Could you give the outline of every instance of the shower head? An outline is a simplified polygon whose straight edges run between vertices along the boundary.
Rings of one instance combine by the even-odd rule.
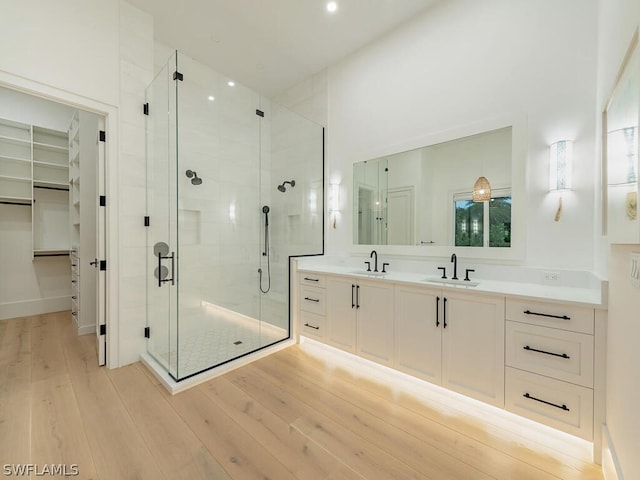
[[[295,187],[296,182],[294,181],[296,180],[293,180],[289,181],[284,181],[281,185],[277,186],[277,189],[281,192],[286,192],[286,188],[285,185],[288,184],[292,186],[290,187]]]
[[[185,173],[187,177],[191,179],[191,183],[194,185],[201,185],[202,183],[202,179],[198,177],[196,172],[189,169]]]

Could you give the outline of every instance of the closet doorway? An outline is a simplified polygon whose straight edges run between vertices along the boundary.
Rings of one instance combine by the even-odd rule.
[[[68,310],[78,335],[95,334],[99,366],[106,364],[106,298],[105,147],[105,117],[97,114],[0,86],[0,253],[2,264],[11,275],[4,275],[0,292],[0,319]]]

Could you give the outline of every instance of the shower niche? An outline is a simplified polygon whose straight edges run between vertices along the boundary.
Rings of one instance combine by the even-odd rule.
[[[146,89],[147,249],[147,352],[176,382],[292,338],[289,311],[289,262],[291,257],[323,253],[323,131],[322,127],[276,104],[243,86],[176,51]],[[167,255],[162,255],[153,247],[160,242],[167,244]]]

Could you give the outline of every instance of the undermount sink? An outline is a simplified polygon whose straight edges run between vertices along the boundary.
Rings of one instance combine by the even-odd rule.
[[[362,270],[354,270],[347,272],[350,274],[366,276],[375,277],[381,277],[388,274],[388,272],[382,272],[378,271],[378,272]]]
[[[479,285],[479,282],[473,281],[455,280],[451,279],[433,278],[427,278],[422,281],[432,284],[439,285],[455,286],[460,287],[475,287]]]

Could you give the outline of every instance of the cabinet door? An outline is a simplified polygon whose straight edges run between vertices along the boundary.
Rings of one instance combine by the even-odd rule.
[[[443,299],[440,291],[427,289],[402,286],[395,286],[394,325],[395,359],[394,367],[399,370],[437,384],[441,384],[442,378],[441,358],[442,354],[442,320],[439,313],[441,303]]]
[[[393,285],[380,282],[359,282],[356,287],[357,331],[357,353],[366,358],[385,365],[392,366],[393,359]]]
[[[349,278],[327,277],[327,321],[328,325],[327,332],[327,342],[333,346],[346,350],[350,352],[355,352],[356,338],[356,310],[355,306],[356,284],[354,280]]]
[[[496,406],[504,407],[504,298],[478,295],[469,295],[445,292],[446,302],[443,307],[443,386],[447,388]]]

